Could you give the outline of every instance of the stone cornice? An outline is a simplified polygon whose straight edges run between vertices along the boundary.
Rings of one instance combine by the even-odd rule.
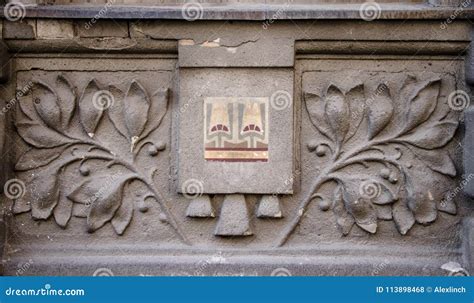
[[[280,4],[276,5],[262,4],[230,4],[224,5],[202,4],[199,19],[204,20],[256,20],[287,19],[299,20],[312,19],[361,19],[361,4]],[[26,18],[73,18],[82,19],[89,18],[116,19],[186,19],[183,12],[183,6],[177,5],[148,6],[114,5],[97,5],[93,6],[77,5],[56,5],[48,6],[26,5]],[[474,7],[436,6],[425,4],[385,4],[381,3],[378,19],[441,19],[452,18],[467,19],[474,18]],[[4,17],[2,9],[0,15]]]

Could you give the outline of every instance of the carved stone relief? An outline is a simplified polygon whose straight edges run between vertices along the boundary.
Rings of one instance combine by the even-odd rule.
[[[310,119],[315,139],[303,138],[303,153],[310,153],[322,160],[311,186],[302,190],[306,192],[306,197],[300,201],[293,219],[282,235],[279,244],[284,244],[292,232],[300,222],[308,206],[312,201],[317,203],[322,211],[332,211],[336,219],[336,224],[342,234],[347,235],[354,225],[369,233],[376,233],[379,220],[393,220],[400,234],[405,235],[415,223],[426,225],[436,221],[439,211],[456,215],[456,206],[452,200],[442,198],[444,186],[433,189],[433,185],[456,176],[456,170],[449,152],[445,147],[453,138],[459,123],[459,113],[448,106],[447,94],[455,89],[453,76],[427,73],[418,74],[359,73],[358,77],[312,72],[304,74],[303,81],[304,118]]]
[[[13,213],[30,212],[34,220],[52,220],[65,229],[72,216],[84,218],[87,231],[93,232],[110,223],[117,235],[123,235],[137,211],[146,213],[154,201],[162,212],[158,219],[168,223],[177,238],[186,244],[192,232],[182,221],[188,216],[193,224],[204,224],[204,220],[215,218],[212,234],[216,236],[253,236],[257,234],[256,226],[266,224],[280,234],[271,241],[278,245],[284,245],[299,225],[309,218],[305,215],[313,203],[322,212],[332,213],[337,227],[342,235],[348,235],[356,228],[371,234],[375,234],[381,221],[392,221],[401,235],[406,235],[415,224],[428,225],[436,220],[440,211],[454,216],[457,211],[454,201],[442,198],[447,189],[442,180],[452,180],[457,174],[449,146],[459,124],[459,112],[449,109],[446,96],[455,88],[455,80],[450,74],[420,73],[363,73],[358,77],[344,77],[328,72],[309,72],[303,74],[301,95],[302,121],[301,149],[303,168],[294,172],[290,180],[301,178],[302,185],[294,195],[203,195],[202,191],[188,197],[186,211],[179,213],[170,211],[170,205],[177,202],[153,179],[162,173],[154,163],[165,150],[169,152],[172,133],[162,122],[166,116],[171,116],[169,97],[171,84],[169,75],[164,75],[151,82],[149,74],[129,74],[65,72],[23,72],[18,74],[18,87],[31,82],[31,88],[20,100],[15,117],[15,128],[25,148],[18,154],[15,169],[18,177],[25,182],[29,190],[13,204]],[[164,158],[165,167],[171,165],[169,159]],[[442,185],[433,188],[432,182]],[[253,217],[263,222],[256,224]]]
[[[98,72],[95,77],[88,73],[42,73],[42,74],[21,74],[19,83],[23,80],[33,84],[27,95],[21,98],[16,112],[15,127],[22,140],[28,145],[28,149],[17,157],[15,169],[20,179],[25,180],[27,189],[24,195],[14,201],[13,213],[31,212],[32,219],[45,220],[52,218],[60,226],[66,228],[71,216],[84,217],[88,232],[93,232],[110,222],[116,234],[123,234],[132,219],[135,211],[147,212],[151,200],[160,205],[163,218],[168,222],[183,241],[187,241],[180,227],[167,207],[161,192],[154,184],[155,175],[161,173],[154,165],[146,165],[150,160],[160,156],[160,152],[168,148],[169,137],[168,130],[159,137],[154,136],[168,112],[169,94],[169,81],[166,75],[152,78],[163,81],[152,86],[141,78],[151,76],[138,73],[133,76]]]

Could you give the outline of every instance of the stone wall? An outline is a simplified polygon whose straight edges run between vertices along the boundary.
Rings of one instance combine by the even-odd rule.
[[[4,63],[9,63],[2,90],[4,190],[2,201],[6,233],[2,266],[4,275],[15,275],[29,263],[24,275],[89,275],[104,268],[116,275],[261,275],[279,274],[306,275],[430,275],[465,274],[471,269],[472,223],[472,203],[464,191],[471,186],[469,150],[463,142],[470,115],[463,112],[469,104],[469,49],[472,25],[468,18],[386,19],[382,13],[377,20],[343,19],[191,20],[147,20],[72,18],[28,18],[28,14],[48,14],[46,10],[27,10],[27,17],[17,21],[3,20]],[[438,16],[451,16],[456,8],[438,11]],[[463,8],[462,14],[472,14],[470,8]]]

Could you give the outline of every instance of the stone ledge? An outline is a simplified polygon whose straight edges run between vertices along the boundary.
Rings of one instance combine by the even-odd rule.
[[[447,263],[460,261],[462,257],[456,252],[449,253],[445,251],[441,254],[431,251],[424,254],[419,253],[381,254],[374,255],[374,251],[367,250],[349,254],[344,254],[333,252],[329,255],[306,255],[294,254],[295,250],[277,254],[269,252],[265,253],[239,254],[231,251],[217,250],[213,252],[178,255],[154,253],[141,253],[137,254],[125,253],[120,256],[104,253],[99,255],[93,254],[84,254],[80,255],[76,252],[70,254],[54,255],[33,253],[15,257],[11,257],[5,265],[3,275],[16,275],[19,265],[27,263],[31,264],[25,275],[64,275],[73,276],[78,275],[91,276],[97,269],[104,268],[109,270],[116,276],[151,275],[198,276],[204,275],[219,276],[270,276],[276,270],[281,270],[295,276],[342,275],[397,275],[404,276],[411,275],[415,276],[424,275],[449,275],[440,267]]]
[[[361,19],[360,4],[316,4],[306,5],[302,4],[282,5],[247,4],[215,5],[203,4],[200,12],[199,20],[265,20],[288,19]],[[26,18],[72,18],[133,19],[187,19],[183,15],[182,5],[159,6],[148,6],[116,5],[105,8],[101,5],[92,6],[72,5],[35,6],[27,5],[26,10]],[[377,19],[449,19],[455,12],[458,19],[465,19],[474,18],[474,7],[461,8],[450,6],[435,7],[428,4],[380,4],[380,15]],[[4,13],[1,9],[0,16],[4,17]]]

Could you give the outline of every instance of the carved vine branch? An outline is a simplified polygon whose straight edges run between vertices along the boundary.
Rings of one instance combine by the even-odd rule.
[[[74,202],[85,205],[88,231],[92,232],[110,222],[117,234],[122,234],[129,225],[132,218],[135,205],[123,197],[123,193],[132,181],[137,181],[144,185],[148,192],[143,196],[139,210],[146,211],[144,200],[151,197],[158,202],[169,223],[184,242],[188,242],[173,216],[164,203],[164,198],[153,185],[152,174],[140,168],[135,162],[137,156],[145,145],[149,146],[147,153],[154,158],[166,145],[159,142],[155,144],[148,139],[149,135],[159,127],[168,107],[168,91],[159,90],[149,96],[143,86],[137,81],[133,80],[125,93],[114,86],[104,87],[92,78],[79,97],[76,89],[64,75],[59,75],[54,86],[36,80],[30,93],[31,97],[20,101],[16,125],[17,130],[21,138],[32,147],[19,158],[16,165],[16,171],[29,174],[28,189],[25,194],[14,202],[13,213],[31,212],[33,218],[45,220],[53,216],[58,225],[66,227],[72,215]],[[107,146],[98,140],[95,134],[100,122],[106,115],[117,132],[130,143],[126,153],[116,146]],[[86,179],[71,190],[65,187],[61,176],[67,167],[79,161],[78,172]],[[93,160],[102,162],[102,170],[92,175],[86,163]],[[113,174],[108,170],[113,166],[121,166],[122,172]]]
[[[417,81],[409,77],[401,89],[401,96],[407,96],[401,113],[395,113],[394,101],[387,84],[380,84],[372,98],[366,100],[363,85],[356,86],[345,93],[332,84],[321,97],[307,92],[304,97],[307,111],[313,125],[329,142],[312,143],[307,147],[321,157],[331,152],[331,159],[326,167],[322,169],[306,197],[301,201],[296,215],[284,231],[278,245],[283,245],[301,220],[310,202],[316,199],[331,200],[327,203],[336,216],[336,223],[343,234],[347,235],[354,224],[370,233],[376,233],[378,217],[377,209],[390,207],[391,214],[383,219],[393,219],[400,233],[405,235],[416,222],[420,224],[428,224],[436,220],[437,214],[436,202],[431,199],[423,199],[410,174],[409,168],[401,159],[402,153],[408,151],[434,172],[453,177],[457,174],[454,165],[448,153],[443,148],[453,137],[458,125],[457,119],[449,110],[442,115],[435,114],[437,107],[441,106],[439,97],[441,80]],[[362,165],[367,168],[377,165],[384,166],[377,175],[359,174],[353,177],[349,170],[355,165]],[[335,184],[332,197],[326,197],[317,191],[327,182]],[[347,148],[347,142],[357,133],[360,141],[362,131],[363,140],[354,147]],[[388,155],[385,147],[393,147],[398,152],[394,155]],[[454,214],[455,205],[444,211]],[[360,127],[364,119],[368,126],[365,130]],[[359,108],[364,109],[357,114]]]

